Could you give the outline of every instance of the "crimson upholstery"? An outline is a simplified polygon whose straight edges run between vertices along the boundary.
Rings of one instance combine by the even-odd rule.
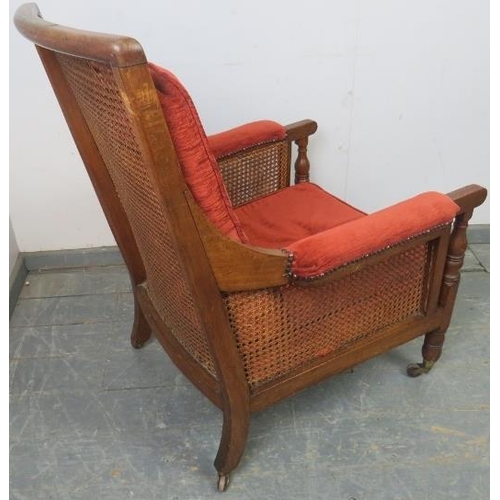
[[[436,192],[426,192],[380,211],[367,215],[333,196],[311,183],[302,183],[282,190],[239,207],[235,210],[250,244],[267,248],[287,249],[293,256],[292,265],[292,273],[298,278],[314,278],[344,265],[450,222],[460,209],[449,197]]]
[[[287,249],[293,256],[291,272],[297,277],[312,278],[451,221],[459,210],[457,205],[446,196],[435,192],[428,192],[369,215],[362,212],[331,195],[312,183],[304,183],[282,189],[233,210],[215,158],[259,144],[284,139],[287,134],[283,126],[271,121],[254,122],[207,138],[191,98],[176,77],[167,70],[149,62],[149,67],[186,182],[194,198],[210,221],[224,234],[238,241],[268,248]]]
[[[301,183],[281,190],[236,208],[235,212],[251,244],[268,248],[285,248],[297,241],[347,222],[363,217],[365,214],[331,195],[313,183]]]
[[[286,129],[280,124],[276,122],[268,120],[263,120],[252,122],[208,137],[209,146],[213,154],[218,158],[243,150],[256,145],[285,139],[286,135]]]
[[[459,211],[459,207],[449,198],[442,194],[434,192],[427,192],[364,217],[337,226],[333,228],[299,240],[285,247],[293,254],[292,272],[295,276],[309,278],[318,276],[324,273],[396,244],[407,239],[418,235],[451,221]]]
[[[209,147],[207,138],[194,105],[188,93],[176,77],[169,71],[149,62],[149,68],[170,133],[173,141],[185,180],[194,198],[210,221],[224,234],[242,242],[248,241],[233,210],[214,156]]]

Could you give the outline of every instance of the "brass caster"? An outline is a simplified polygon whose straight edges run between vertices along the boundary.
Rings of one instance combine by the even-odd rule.
[[[413,363],[408,365],[406,369],[407,375],[413,378],[417,377],[423,374],[429,373],[434,364],[434,361],[425,361],[422,363]]]
[[[223,492],[227,490],[229,483],[229,474],[225,475],[219,475],[218,483],[217,484],[218,490],[219,492]]]

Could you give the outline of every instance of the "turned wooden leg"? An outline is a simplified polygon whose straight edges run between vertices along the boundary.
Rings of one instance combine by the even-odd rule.
[[[423,363],[413,363],[408,365],[406,370],[409,377],[417,377],[425,373],[429,373],[435,363],[440,358],[445,338],[445,331],[437,330],[426,334],[422,349]]]
[[[221,440],[218,452],[215,460],[214,465],[218,473],[218,478],[217,487],[220,492],[226,491],[229,484],[230,473],[237,467],[243,454],[248,436],[250,417],[249,411],[243,408],[239,408],[232,412],[228,410],[224,412],[224,419]]]
[[[428,373],[439,358],[440,358],[445,338],[445,334],[449,326],[458,289],[460,278],[460,270],[463,264],[465,251],[467,247],[466,231],[472,212],[463,212],[456,216],[449,244],[442,285],[439,300],[439,305],[443,310],[443,319],[439,328],[425,335],[424,343],[422,350],[423,362],[408,365],[407,370],[407,374],[412,377],[417,377],[424,373]]]
[[[131,343],[133,347],[137,349],[142,347],[149,339],[151,336],[151,329],[147,320],[134,293],[134,323],[132,328],[131,337]]]

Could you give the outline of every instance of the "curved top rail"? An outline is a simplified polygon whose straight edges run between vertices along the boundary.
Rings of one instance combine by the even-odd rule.
[[[147,62],[142,46],[135,39],[125,36],[106,34],[76,29],[60,25],[44,20],[36,3],[28,3],[22,5],[15,11],[14,24],[22,35],[37,45],[53,51],[106,63],[116,67],[126,67]]]

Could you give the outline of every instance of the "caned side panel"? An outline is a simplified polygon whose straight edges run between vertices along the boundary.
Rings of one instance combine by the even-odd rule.
[[[289,185],[290,171],[289,146],[288,141],[277,141],[267,144],[259,145],[237,153],[218,159],[219,167],[233,207],[237,207]]]
[[[244,292],[225,294],[225,303],[250,388],[254,388],[265,382],[280,376],[313,360],[342,350],[382,329],[416,315],[425,314],[427,264],[431,249],[430,243],[423,243],[323,286],[307,288],[288,286],[251,292]]]

